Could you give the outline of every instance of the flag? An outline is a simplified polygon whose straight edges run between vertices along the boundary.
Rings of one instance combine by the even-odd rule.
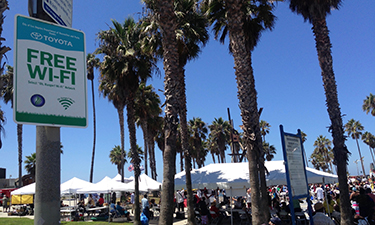
[[[128,171],[131,172],[134,170],[134,166],[132,164],[128,167]]]

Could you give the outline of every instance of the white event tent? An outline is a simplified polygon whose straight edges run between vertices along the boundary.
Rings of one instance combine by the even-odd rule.
[[[232,190],[232,195],[244,195],[246,188],[250,188],[249,179],[249,171],[248,162],[243,163],[233,163],[211,164],[199,169],[193,169],[191,172],[192,184],[193,188],[203,189],[205,187],[209,189],[215,189],[218,187],[222,189]],[[283,160],[277,161],[268,161],[264,163],[269,173],[266,177],[267,183],[268,186],[287,184],[286,179],[285,165]],[[329,183],[337,182],[338,179],[336,175],[331,174],[310,168],[306,167],[306,174],[309,183],[323,183],[323,179],[324,177],[324,182]],[[179,189],[186,188],[186,176],[184,171],[175,175],[175,189]]]
[[[145,174],[141,174],[139,178],[139,190],[144,192],[153,191],[161,190],[161,186],[162,184],[160,182],[156,181]],[[134,187],[135,180],[134,182],[134,180],[127,184],[133,185],[132,186]]]
[[[131,185],[131,183],[123,183],[113,180],[107,176],[102,179],[102,180],[95,184],[91,184],[90,186],[83,188],[77,190],[77,193],[107,193],[117,191],[134,191],[134,185]],[[140,189],[140,191],[146,191],[141,189]]]

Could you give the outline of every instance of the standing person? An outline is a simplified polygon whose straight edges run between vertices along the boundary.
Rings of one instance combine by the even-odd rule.
[[[134,208],[135,196],[135,192],[132,192],[131,195],[130,201],[132,205],[132,213],[134,213]]]
[[[201,201],[198,204],[199,209],[201,216],[201,224],[208,224],[208,218],[209,212],[208,208],[206,204],[206,200],[205,197],[202,197]]]
[[[150,218],[149,207],[149,203],[147,198],[147,194],[145,194],[141,201],[142,208],[143,212],[146,216],[149,220]]]
[[[246,198],[247,208],[249,208],[250,210],[251,206],[251,188],[248,188],[246,195]]]
[[[112,193],[112,197],[111,200],[112,198],[111,202],[115,203],[117,201],[116,192],[114,192]]]
[[[177,190],[176,195],[176,200],[178,212],[182,211],[181,210],[181,208],[183,212],[184,210],[184,199],[183,190]]]
[[[9,202],[7,197],[6,194],[3,194],[3,210],[4,212],[11,211],[9,210],[10,208],[8,204]]]
[[[322,185],[320,185],[320,186],[316,188],[317,201],[318,200],[320,202],[322,202],[324,198],[324,195]]]

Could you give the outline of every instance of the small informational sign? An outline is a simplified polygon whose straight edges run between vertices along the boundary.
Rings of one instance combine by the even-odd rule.
[[[287,159],[288,169],[292,192],[293,196],[298,196],[307,195],[307,189],[304,162],[302,155],[301,142],[299,137],[291,136],[285,134],[284,137],[285,144],[285,148]]]
[[[299,204],[300,199],[307,198],[305,199],[310,199],[309,190],[307,180],[305,164],[304,163],[302,139],[301,131],[299,129],[297,134],[285,133],[281,124],[280,129],[284,160],[285,160],[285,165],[286,175],[288,187],[288,194],[290,200],[289,205],[292,221],[292,225],[295,225],[296,223],[294,208],[294,204]],[[311,202],[310,200],[307,200],[308,208],[308,212],[310,219],[310,224],[314,224],[313,222]]]
[[[85,49],[85,34],[81,31],[57,25],[44,21],[20,15],[16,15],[15,22],[15,43],[14,94],[14,119],[16,123],[50,126],[87,127],[87,91]]]
[[[72,25],[72,18],[73,4],[73,0],[43,0],[42,5],[44,11],[54,20],[59,24],[64,26],[71,27]]]

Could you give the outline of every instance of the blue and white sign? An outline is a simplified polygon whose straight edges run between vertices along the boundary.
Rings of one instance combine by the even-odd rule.
[[[43,0],[42,5],[44,11],[53,19],[59,24],[64,26],[71,27],[72,25],[72,16],[73,4],[73,0]]]
[[[85,34],[81,31],[76,30],[33,18],[20,15],[16,15],[15,21],[15,45],[14,94],[14,122],[38,125],[80,127],[87,127],[87,88],[85,50]]]

